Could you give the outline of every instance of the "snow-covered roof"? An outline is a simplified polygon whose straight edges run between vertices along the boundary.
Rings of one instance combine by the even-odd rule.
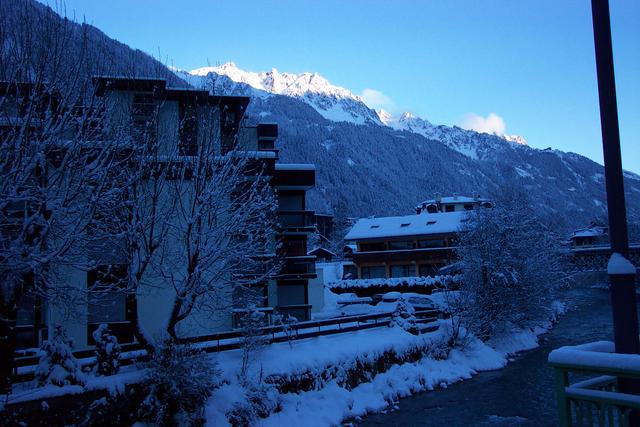
[[[600,230],[592,229],[588,229],[584,230],[581,230],[574,232],[572,236],[575,237],[595,237],[600,236],[603,234]]]
[[[315,165],[313,164],[307,164],[285,163],[278,163],[274,166],[276,170],[315,170]]]
[[[345,240],[353,240],[396,237],[405,236],[427,235],[457,232],[466,213],[464,212],[449,212],[447,213],[421,214],[404,216],[373,218],[366,218],[358,220],[345,237]]]
[[[323,252],[333,255],[331,256],[335,256],[337,255],[333,252],[325,248],[320,247],[316,247],[308,251],[308,255],[313,255],[319,252]]]
[[[607,233],[605,227],[594,225],[574,231],[570,238],[583,237],[596,237],[603,236]]]
[[[431,199],[423,201],[419,206],[426,204],[426,205],[431,204],[440,203],[445,204],[468,203],[489,201],[489,199],[483,198],[479,198],[464,196],[451,196],[449,197],[442,197],[438,199]]]

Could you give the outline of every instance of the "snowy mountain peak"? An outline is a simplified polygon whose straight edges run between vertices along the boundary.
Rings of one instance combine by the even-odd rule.
[[[502,136],[505,140],[521,145],[528,145],[528,144],[525,138],[519,135],[504,135]]]
[[[375,110],[378,117],[382,123],[388,126],[392,123],[393,119],[393,118],[392,114],[388,112],[383,109]]]
[[[231,62],[214,67],[203,67],[187,72],[176,72],[186,76],[190,83],[199,86],[205,86],[204,78],[211,76],[223,76],[236,83],[247,85],[254,89],[273,95],[282,95],[297,98],[307,103],[327,119],[335,121],[347,121],[359,124],[371,123],[382,124],[376,113],[365,105],[362,99],[345,88],[331,84],[328,80],[316,72],[305,72],[300,74],[280,72],[274,67],[270,71],[256,72],[245,71],[237,67],[235,63]],[[236,89],[227,84],[221,86],[225,90]],[[201,80],[199,85],[194,81],[193,77],[199,77]]]
[[[407,122],[415,119],[418,118],[418,117],[413,114],[409,112],[406,112],[402,113],[399,119],[399,122]]]

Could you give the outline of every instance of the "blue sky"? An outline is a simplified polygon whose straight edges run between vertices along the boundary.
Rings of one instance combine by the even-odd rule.
[[[602,158],[590,6],[589,0],[473,0],[427,1],[329,0],[315,1],[293,0],[220,1],[108,0],[66,0],[67,13],[98,27],[108,35],[162,59],[167,64],[187,69],[233,61],[242,69],[253,71],[277,70],[292,72],[315,71],[336,84],[347,88],[395,112],[410,111],[437,124],[482,126],[524,136],[532,147],[543,148],[550,147],[583,154],[601,163]],[[624,168],[640,173],[640,16],[640,3],[636,0],[610,0]]]

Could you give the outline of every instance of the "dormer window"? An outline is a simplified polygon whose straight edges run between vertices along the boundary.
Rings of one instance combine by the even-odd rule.
[[[406,227],[410,226],[410,223],[403,223],[402,222],[401,227]]]
[[[431,221],[427,221],[426,224],[427,226],[432,225],[436,223],[436,221],[430,220]]]
[[[380,227],[379,225],[371,225],[370,228],[372,229],[376,229]]]

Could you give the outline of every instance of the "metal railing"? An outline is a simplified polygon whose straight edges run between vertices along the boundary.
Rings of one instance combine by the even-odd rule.
[[[347,316],[324,320],[299,322],[284,326],[269,326],[261,328],[262,334],[269,337],[268,342],[275,343],[343,333],[388,326],[392,320],[392,311],[365,315]],[[181,339],[181,343],[194,345],[201,350],[210,353],[237,349],[241,347],[242,330],[232,330],[217,333]],[[19,381],[32,380],[34,371],[39,362],[39,356],[35,355],[17,357],[14,361],[15,378]],[[135,343],[121,345],[122,353],[121,365],[129,365],[146,359],[147,355],[142,345]],[[436,310],[423,310],[414,312],[419,324],[423,325],[422,332],[429,332],[434,330],[438,327],[427,325],[442,317],[442,313]],[[82,366],[91,366],[94,362],[94,348],[89,348],[72,352]]]
[[[603,341],[570,347],[563,347],[550,353],[549,364],[554,370],[559,421],[560,427],[579,426],[631,426],[630,417],[632,411],[640,409],[640,396],[620,392],[618,386],[619,380],[632,379],[640,379],[640,355],[613,353],[614,347],[612,342]]]

